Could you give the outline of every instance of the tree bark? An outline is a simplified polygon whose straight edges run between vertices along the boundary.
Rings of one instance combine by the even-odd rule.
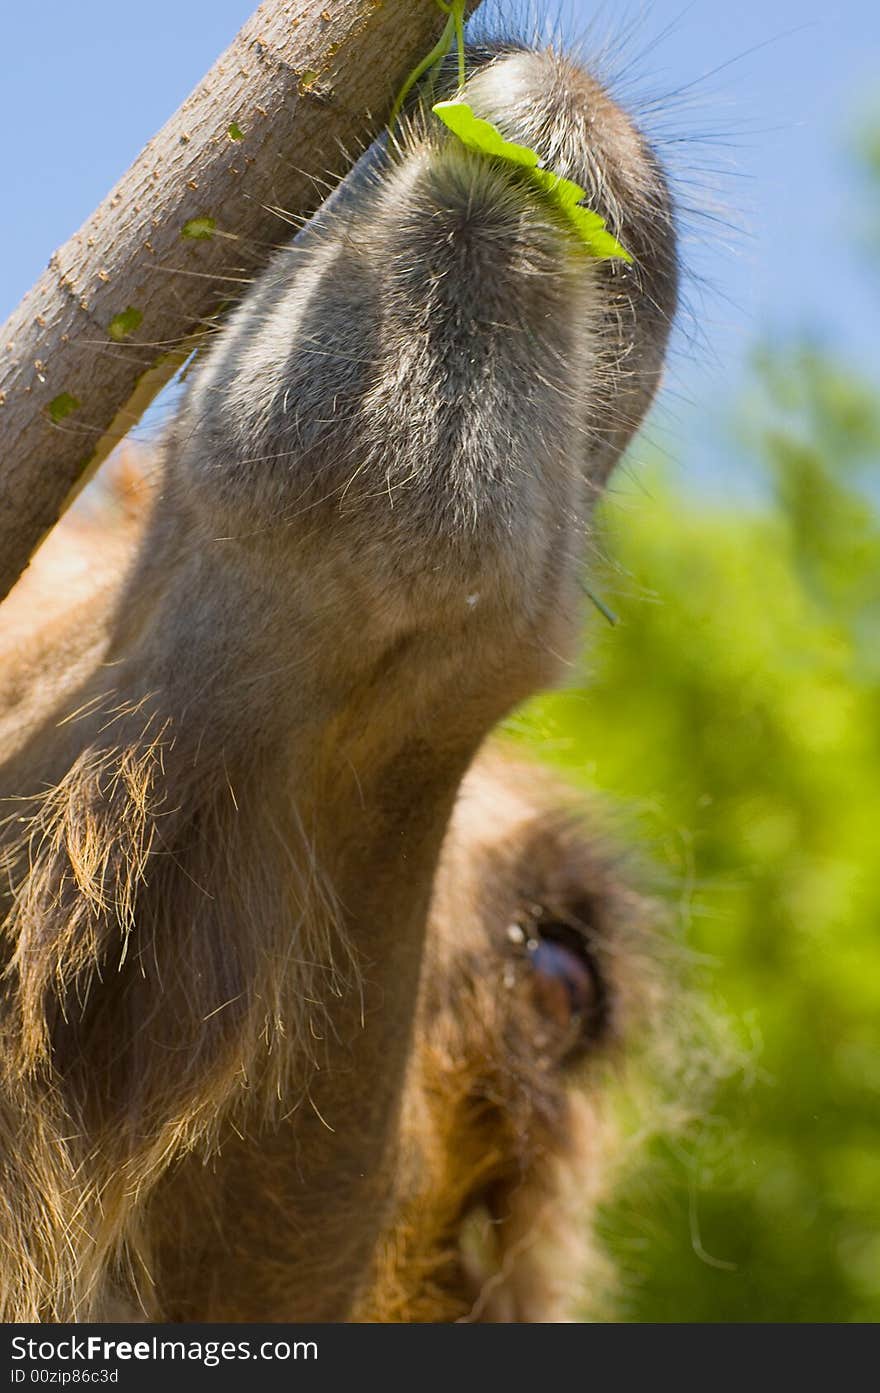
[[[307,215],[322,199],[322,181],[340,173],[385,119],[403,79],[435,41],[445,17],[434,0],[264,0],[219,60],[78,232],[51,258],[47,269],[0,332],[0,600],[9,591],[44,536],[85,481],[179,367],[223,303],[240,295],[251,273],[286,231],[278,215]]]

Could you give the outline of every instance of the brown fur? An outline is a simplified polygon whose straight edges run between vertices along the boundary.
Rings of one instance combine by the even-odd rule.
[[[550,1320],[608,1308],[614,1277],[592,1238],[590,1219],[613,1174],[614,1131],[601,1101],[623,1042],[644,1034],[661,988],[645,926],[648,907],[623,887],[568,795],[503,752],[486,752],[470,771],[458,799],[433,897],[418,1016],[401,1108],[400,1146],[389,1217],[361,1283],[350,1318],[369,1321]],[[241,1320],[294,1317],[301,1308],[288,1292],[299,1195],[296,1137],[286,1116],[265,1121],[248,1137],[231,1117],[218,1127],[214,1110],[230,1085],[206,1068],[207,1042],[188,1034],[179,1047],[196,1078],[200,1106],[182,1120],[183,1137],[160,1130],[136,1177],[130,1169],[113,1176],[127,1139],[102,1131],[100,1119],[109,1102],[110,1078],[104,1079],[87,1126],[92,1154],[80,1160],[62,1145],[49,1094],[38,1085],[47,1024],[40,995],[21,991],[18,1071],[33,1100],[29,1125],[4,1138],[5,1195],[20,1244],[3,1255],[7,1288],[40,1227],[57,1267],[16,1272],[17,1302],[7,1316],[73,1314],[78,1291],[86,1290],[93,1317]],[[89,588],[73,586],[87,560],[92,586],[136,543],[146,485],[139,460],[122,458],[94,485],[83,509],[65,521],[8,602],[6,636],[23,634],[39,603],[54,604],[53,628],[75,622]],[[615,1006],[598,1050],[574,1066],[564,1063],[565,1043],[535,1004],[528,965],[507,934],[511,925],[525,923],[535,906],[588,928]],[[141,761],[77,773],[77,799],[89,780],[121,788],[126,830],[116,878],[94,859],[106,842],[78,800],[72,843],[64,814],[71,792],[62,784],[37,801],[40,822],[18,838],[50,842],[55,865],[62,826],[84,913],[108,896],[126,921],[149,850],[143,837],[162,734]],[[56,973],[60,999],[69,981],[98,957],[100,944],[81,938],[73,920],[49,962],[31,957],[23,985]],[[178,962],[189,1025],[193,987],[203,964]],[[160,1177],[133,1230],[138,1184],[151,1189],[153,1168]],[[57,1204],[57,1214],[28,1211],[27,1195]],[[125,1259],[114,1261],[122,1215],[127,1231]],[[66,1250],[56,1255],[55,1221],[65,1227]],[[50,1283],[58,1293],[55,1309],[42,1305]],[[84,1165],[94,1177],[92,1194],[81,1185]],[[125,1099],[111,1110],[111,1127],[118,1127]],[[31,875],[26,889],[37,901],[41,884]],[[68,1190],[79,1195],[79,1213],[70,1214]],[[185,1157],[165,1172],[168,1158],[181,1150]],[[319,1261],[312,1280],[327,1281]]]

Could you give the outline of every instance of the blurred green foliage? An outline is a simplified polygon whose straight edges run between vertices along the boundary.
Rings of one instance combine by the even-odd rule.
[[[740,415],[743,459],[764,484],[754,504],[726,506],[687,494],[656,467],[637,498],[610,497],[599,519],[599,537],[610,564],[590,581],[621,618],[617,628],[592,623],[582,683],[534,702],[512,722],[514,731],[581,781],[620,802],[674,885],[690,948],[709,960],[700,975],[733,1023],[745,1063],[721,1083],[702,1124],[685,1139],[658,1140],[605,1218],[609,1239],[624,1270],[626,1315],[636,1321],[839,1321],[880,1319],[880,482],[880,396],[815,349],[763,351],[755,363],[753,396]]]

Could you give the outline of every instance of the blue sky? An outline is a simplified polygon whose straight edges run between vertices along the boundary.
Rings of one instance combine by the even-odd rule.
[[[671,368],[665,412],[681,431],[691,432],[710,401],[720,410],[734,395],[751,348],[759,337],[806,330],[837,345],[871,376],[880,377],[880,278],[866,270],[857,243],[863,205],[851,143],[860,119],[872,110],[880,117],[880,5],[871,0],[740,0],[735,6],[714,0],[660,0],[598,5],[577,0],[532,7],[558,18],[574,34],[592,24],[596,46],[623,39],[621,54],[607,63],[618,95],[657,137],[689,212],[684,217],[684,257],[692,275]],[[5,198],[0,266],[0,319],[5,317],[42,269],[53,249],[72,233],[214,60],[255,6],[252,0],[152,0],[148,8],[113,0],[46,1],[6,7],[0,26],[0,96],[2,100]]]

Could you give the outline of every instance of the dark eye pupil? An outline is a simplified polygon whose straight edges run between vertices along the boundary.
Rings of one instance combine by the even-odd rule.
[[[564,945],[549,939],[540,939],[529,950],[534,973],[534,991],[539,1007],[562,1025],[567,1025],[573,1015],[588,1016],[598,1005],[598,990],[595,974],[583,959]]]

